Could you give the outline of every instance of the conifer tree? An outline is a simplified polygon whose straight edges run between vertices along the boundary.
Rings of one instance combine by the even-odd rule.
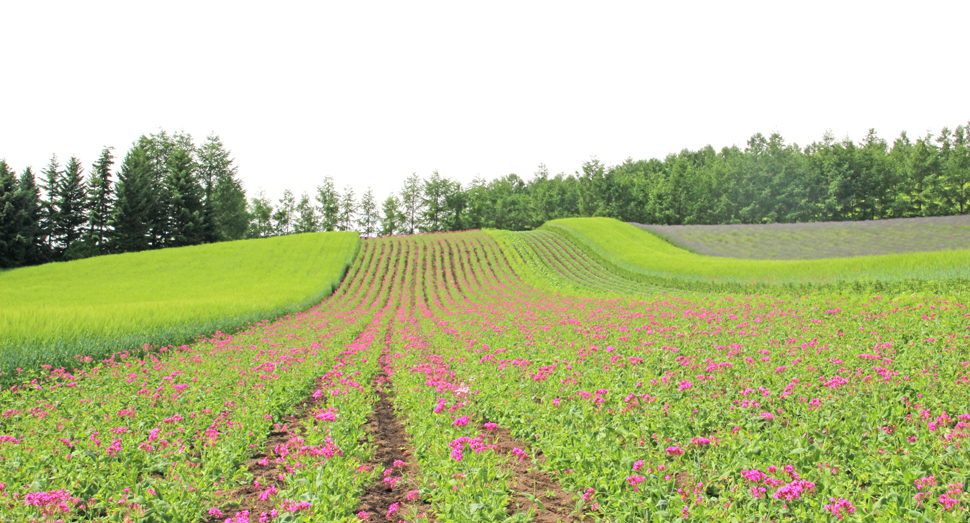
[[[290,189],[285,189],[282,197],[276,210],[272,216],[274,227],[275,235],[285,235],[292,233],[292,226],[294,222],[294,217],[296,210],[296,203],[294,195]]]
[[[240,239],[246,235],[249,218],[246,212],[246,195],[238,176],[238,170],[232,158],[217,135],[211,134],[197,151],[198,163],[197,175],[203,188],[203,219],[204,241],[209,242]]]
[[[368,188],[361,198],[358,221],[358,230],[360,234],[366,237],[372,237],[376,234],[379,221],[379,216],[376,202],[371,188]]]
[[[421,200],[422,193],[421,180],[416,173],[412,173],[412,175],[406,179],[404,187],[402,188],[400,200],[402,217],[402,232],[409,234],[414,234],[420,226],[422,209]]]
[[[320,228],[323,232],[337,230],[340,216],[340,197],[334,186],[333,179],[329,176],[324,178],[323,184],[317,187],[316,199],[320,206],[320,213],[321,217]]]
[[[53,155],[49,164],[42,172],[44,179],[43,187],[45,195],[42,201],[41,216],[41,230],[51,261],[58,260],[58,251],[55,249],[57,242],[55,229],[59,220],[57,201],[63,176],[56,155]]]
[[[114,198],[112,193],[111,168],[114,163],[113,148],[105,146],[102,150],[100,157],[92,166],[91,178],[88,189],[87,204],[89,212],[87,237],[90,244],[96,248],[99,254],[105,254],[107,250],[107,239],[109,232],[108,226]]]
[[[151,168],[144,150],[136,143],[126,155],[120,169],[116,186],[116,200],[111,213],[109,243],[112,252],[135,252],[149,249],[152,224],[150,220],[155,207],[153,200],[156,196],[152,189]]]
[[[268,237],[273,235],[273,226],[272,221],[273,207],[271,202],[263,190],[260,190],[257,195],[250,200],[248,211],[250,218],[247,234],[248,238],[253,238]]]
[[[151,225],[150,241],[152,248],[162,248],[172,235],[169,212],[171,205],[168,187],[165,182],[168,172],[168,164],[170,156],[177,150],[181,150],[186,153],[191,160],[195,154],[195,147],[190,134],[184,133],[177,133],[170,135],[163,130],[156,134],[142,135],[137,142],[145,152],[149,167],[151,191],[155,196],[152,201],[153,208],[149,215],[149,221]]]
[[[65,252],[73,246],[80,239],[83,232],[83,227],[87,220],[86,197],[86,184],[83,178],[83,168],[77,157],[72,156],[65,166],[64,177],[57,193],[56,205],[57,209],[57,220],[55,224],[55,236],[59,242],[61,251]]]
[[[167,171],[164,184],[168,198],[168,234],[163,242],[167,246],[180,246],[200,244],[203,240],[202,190],[194,174],[195,165],[187,152],[180,148],[174,150],[167,160]]]
[[[20,202],[22,211],[20,233],[24,240],[24,256],[23,261],[24,265],[33,265],[43,263],[48,260],[41,225],[41,217],[42,213],[40,195],[32,169],[28,166],[23,172],[18,183],[18,189],[20,193]]]
[[[20,203],[20,196],[16,177],[5,161],[0,159],[0,268],[7,268],[20,266],[23,262],[24,254],[24,240],[21,234],[22,218],[22,207]]]
[[[309,194],[304,192],[296,206],[296,222],[294,228],[294,232],[299,233],[315,232],[319,230],[319,219],[315,207],[312,203]]]
[[[345,190],[340,200],[340,208],[338,226],[338,230],[343,231],[353,231],[356,224],[356,216],[358,211],[357,204],[354,197],[354,192],[352,187],[348,185]]]
[[[393,235],[400,230],[401,222],[400,206],[399,201],[396,195],[392,194],[384,201],[382,208],[382,214],[380,234],[383,236],[388,236]]]

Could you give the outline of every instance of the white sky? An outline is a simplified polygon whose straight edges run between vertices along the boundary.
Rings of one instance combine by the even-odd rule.
[[[593,154],[608,164],[664,156],[688,147],[743,145],[754,132],[779,132],[801,146],[821,138],[826,129],[859,141],[871,126],[889,141],[904,129],[917,136],[970,121],[967,22],[970,18],[970,1],[856,2],[793,2],[279,2],[131,2],[3,2],[0,7],[0,153],[18,172],[28,165],[40,170],[55,152],[62,161],[76,154],[88,169],[104,144],[114,146],[119,157],[141,133],[185,130],[200,142],[214,130],[233,153],[250,197],[261,187],[274,199],[286,188],[311,191],[326,174],[333,177],[339,190],[352,184],[358,196],[370,185],[381,200],[413,171],[425,177],[435,171],[466,183],[477,175],[490,179],[514,172],[528,180],[541,161],[553,172],[573,172]]]

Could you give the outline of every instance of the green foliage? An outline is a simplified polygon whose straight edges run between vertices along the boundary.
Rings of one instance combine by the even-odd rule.
[[[360,244],[356,232],[300,235],[262,240],[251,240],[106,256],[66,263],[16,269],[0,273],[0,371],[6,379],[14,367],[33,368],[40,362],[71,367],[79,355],[97,358],[115,351],[140,349],[145,344],[185,343],[200,334],[236,328],[251,322],[300,310],[327,296],[338,283]]]
[[[62,180],[55,195],[56,218],[53,231],[58,245],[56,249],[63,253],[82,237],[83,231],[83,226],[87,221],[86,184],[83,178],[83,169],[78,159],[72,155],[65,167]]]
[[[323,231],[337,231],[340,215],[340,202],[339,195],[334,186],[333,179],[329,176],[324,178],[323,184],[317,187],[316,201],[320,204],[321,221],[320,226]]]
[[[117,253],[143,251],[149,248],[153,214],[156,208],[154,200],[158,195],[153,190],[151,170],[144,149],[135,145],[126,155],[123,161],[115,188],[116,198],[109,223],[111,227],[109,238],[110,250]]]
[[[167,219],[167,233],[164,239],[164,245],[176,247],[199,244],[203,241],[205,231],[203,230],[204,218],[202,204],[202,190],[195,176],[196,165],[183,149],[175,149],[168,158],[166,167],[167,171],[163,182],[166,190],[168,208],[166,213]]]
[[[830,288],[857,289],[861,288],[905,290],[915,288],[924,289],[957,285],[970,280],[970,250],[951,251],[815,260],[747,260],[701,256],[679,248],[644,230],[607,218],[576,218],[550,221],[542,229],[558,233],[591,255],[609,261],[618,273],[629,279],[659,286],[722,292],[752,290],[761,286],[776,287],[781,284],[793,290],[806,289],[822,284]]]
[[[4,160],[0,160],[0,268],[6,268],[18,266],[22,263],[23,255],[23,240],[21,236],[22,218],[22,207],[20,194],[18,190],[17,180],[12,171]]]
[[[104,147],[99,158],[93,165],[92,177],[88,185],[87,206],[89,212],[88,219],[87,239],[96,246],[99,254],[104,254],[108,252],[107,240],[109,232],[110,215],[114,202],[111,180],[111,168],[114,162],[114,158],[111,147]]]
[[[391,194],[385,200],[382,206],[382,214],[380,235],[387,236],[395,234],[401,231],[402,225],[404,219],[400,209],[400,202],[396,195]]]

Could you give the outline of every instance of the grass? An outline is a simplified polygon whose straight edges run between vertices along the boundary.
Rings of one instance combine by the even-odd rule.
[[[592,253],[612,262],[624,273],[647,276],[657,284],[680,281],[680,285],[693,283],[746,285],[755,284],[835,284],[872,283],[905,285],[909,282],[917,282],[921,285],[965,285],[970,279],[970,249],[945,251],[813,260],[750,260],[705,256],[684,250],[645,230],[608,218],[572,218],[547,222],[542,229],[558,232]]]
[[[856,222],[832,222],[750,225],[651,225],[631,224],[656,234],[677,246],[698,254],[723,257],[755,259],[798,260],[880,255],[960,249],[970,247],[970,215],[957,216],[893,219]]]
[[[117,351],[138,349],[146,345],[181,344],[207,333],[232,330],[250,322],[281,316],[317,304],[338,285],[361,243],[357,234],[349,231],[305,234],[104,256],[76,261],[15,269],[0,274],[0,382],[17,368],[30,369],[40,364],[70,367],[76,357],[98,358]]]

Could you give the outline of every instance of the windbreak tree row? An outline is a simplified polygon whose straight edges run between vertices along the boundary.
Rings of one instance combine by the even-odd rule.
[[[211,135],[198,147],[189,134],[161,132],[138,138],[120,162],[119,168],[113,173],[116,159],[112,147],[105,147],[87,175],[79,159],[73,155],[63,166],[55,155],[39,175],[29,166],[18,176],[5,161],[0,160],[0,268],[4,268],[84,258],[103,254],[141,251],[166,247],[192,245],[244,238],[249,222],[245,195],[234,161],[217,135]]]
[[[366,236],[490,228],[518,231],[536,229],[548,220],[569,217],[609,217],[646,224],[744,224],[866,220],[967,214],[970,210],[970,146],[967,127],[961,125],[952,131],[946,127],[938,134],[911,139],[905,132],[890,144],[871,130],[861,142],[836,139],[831,133],[805,147],[787,143],[779,133],[752,135],[744,148],[733,146],[716,151],[711,145],[695,151],[685,149],[666,158],[624,162],[610,167],[593,157],[572,174],[553,174],[542,164],[529,181],[514,173],[488,181],[480,177],[464,185],[435,171],[427,178],[414,174],[405,178],[400,189],[378,204],[370,189],[357,201],[351,186],[338,193],[331,178],[326,178],[314,196],[306,192],[298,199],[288,190],[276,205],[263,194],[251,200],[251,235],[262,236],[319,230],[355,230]]]

